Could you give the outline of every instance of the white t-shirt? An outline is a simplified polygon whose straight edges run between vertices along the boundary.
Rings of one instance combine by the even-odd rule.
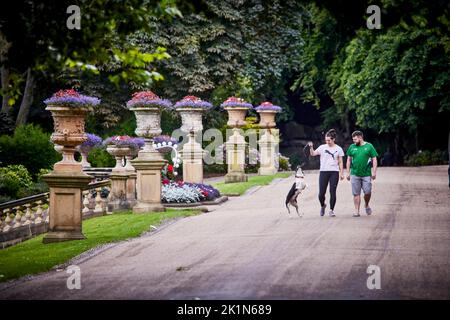
[[[326,144],[323,144],[316,149],[316,150],[320,155],[320,171],[339,171],[339,167],[338,156],[344,156],[344,154],[343,150],[340,146],[336,145],[334,147],[330,147]]]

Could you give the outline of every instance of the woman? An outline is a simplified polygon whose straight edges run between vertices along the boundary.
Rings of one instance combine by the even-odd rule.
[[[315,151],[313,148],[313,143],[309,142],[311,156],[316,156],[320,155],[320,164],[319,187],[319,196],[318,196],[321,206],[320,214],[322,217],[325,213],[325,196],[328,184],[330,185],[330,210],[329,214],[331,217],[335,217],[334,209],[336,201],[336,191],[339,179],[344,180],[343,167],[343,159],[344,153],[342,148],[335,143],[336,136],[336,132],[334,129],[330,129],[325,136],[325,144],[320,145]]]

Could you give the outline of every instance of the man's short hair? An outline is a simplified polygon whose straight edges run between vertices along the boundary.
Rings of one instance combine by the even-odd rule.
[[[362,137],[363,139],[363,135],[362,131],[357,130],[352,133],[352,138],[356,136]]]

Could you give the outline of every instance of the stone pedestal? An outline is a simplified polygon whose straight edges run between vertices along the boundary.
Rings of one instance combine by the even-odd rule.
[[[136,193],[136,184],[137,176],[135,168],[133,167],[131,163],[132,159],[132,155],[127,155],[126,158],[126,164],[125,169],[127,174],[126,189],[126,197],[129,207],[131,208],[135,206],[137,202]]]
[[[111,188],[110,193],[108,197],[108,212],[118,211],[126,209],[129,209],[129,205],[127,201],[126,193],[127,185],[128,174],[124,171],[116,171],[112,170],[110,177],[111,183]]]
[[[45,243],[58,242],[70,240],[86,239],[82,232],[82,190],[88,185],[92,178],[88,175],[81,172],[60,172],[54,171],[43,176],[44,181],[49,185],[50,189],[49,218],[49,231],[42,241]]]
[[[277,154],[279,139],[279,133],[278,129],[260,129],[264,131],[263,135],[260,138],[259,142],[258,142],[260,150],[260,167],[258,173],[260,175],[273,175],[278,171],[275,164],[275,157]]]
[[[225,183],[242,182],[248,181],[248,177],[245,173],[245,155],[246,143],[244,137],[240,133],[238,129],[233,129],[233,134],[226,143],[226,155],[228,170],[228,172],[225,176]]]
[[[158,151],[153,148],[152,142],[150,139],[146,139],[145,145],[143,149],[139,151],[137,158],[131,161],[132,165],[136,170],[136,176],[137,202],[133,209],[134,213],[156,212],[165,211],[165,207],[161,203],[161,170],[167,162]]]
[[[181,153],[183,164],[183,179],[185,182],[198,183],[203,183],[203,154],[204,152],[200,144],[196,140],[194,136],[194,132],[191,131],[188,142],[184,144]]]

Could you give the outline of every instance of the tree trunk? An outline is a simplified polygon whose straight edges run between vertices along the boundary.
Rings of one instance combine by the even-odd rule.
[[[27,121],[30,108],[33,101],[33,91],[35,84],[35,80],[33,75],[32,74],[31,68],[28,68],[27,72],[27,76],[25,88],[18,115],[16,121],[16,126],[23,124],[25,124]]]
[[[3,66],[2,66],[0,70],[1,82],[1,87],[2,89],[6,89],[8,87],[9,83],[9,70],[7,67]],[[4,95],[2,101],[2,103],[1,112],[5,113],[9,113],[11,109],[11,107],[8,102],[9,98],[9,96],[8,95]]]

